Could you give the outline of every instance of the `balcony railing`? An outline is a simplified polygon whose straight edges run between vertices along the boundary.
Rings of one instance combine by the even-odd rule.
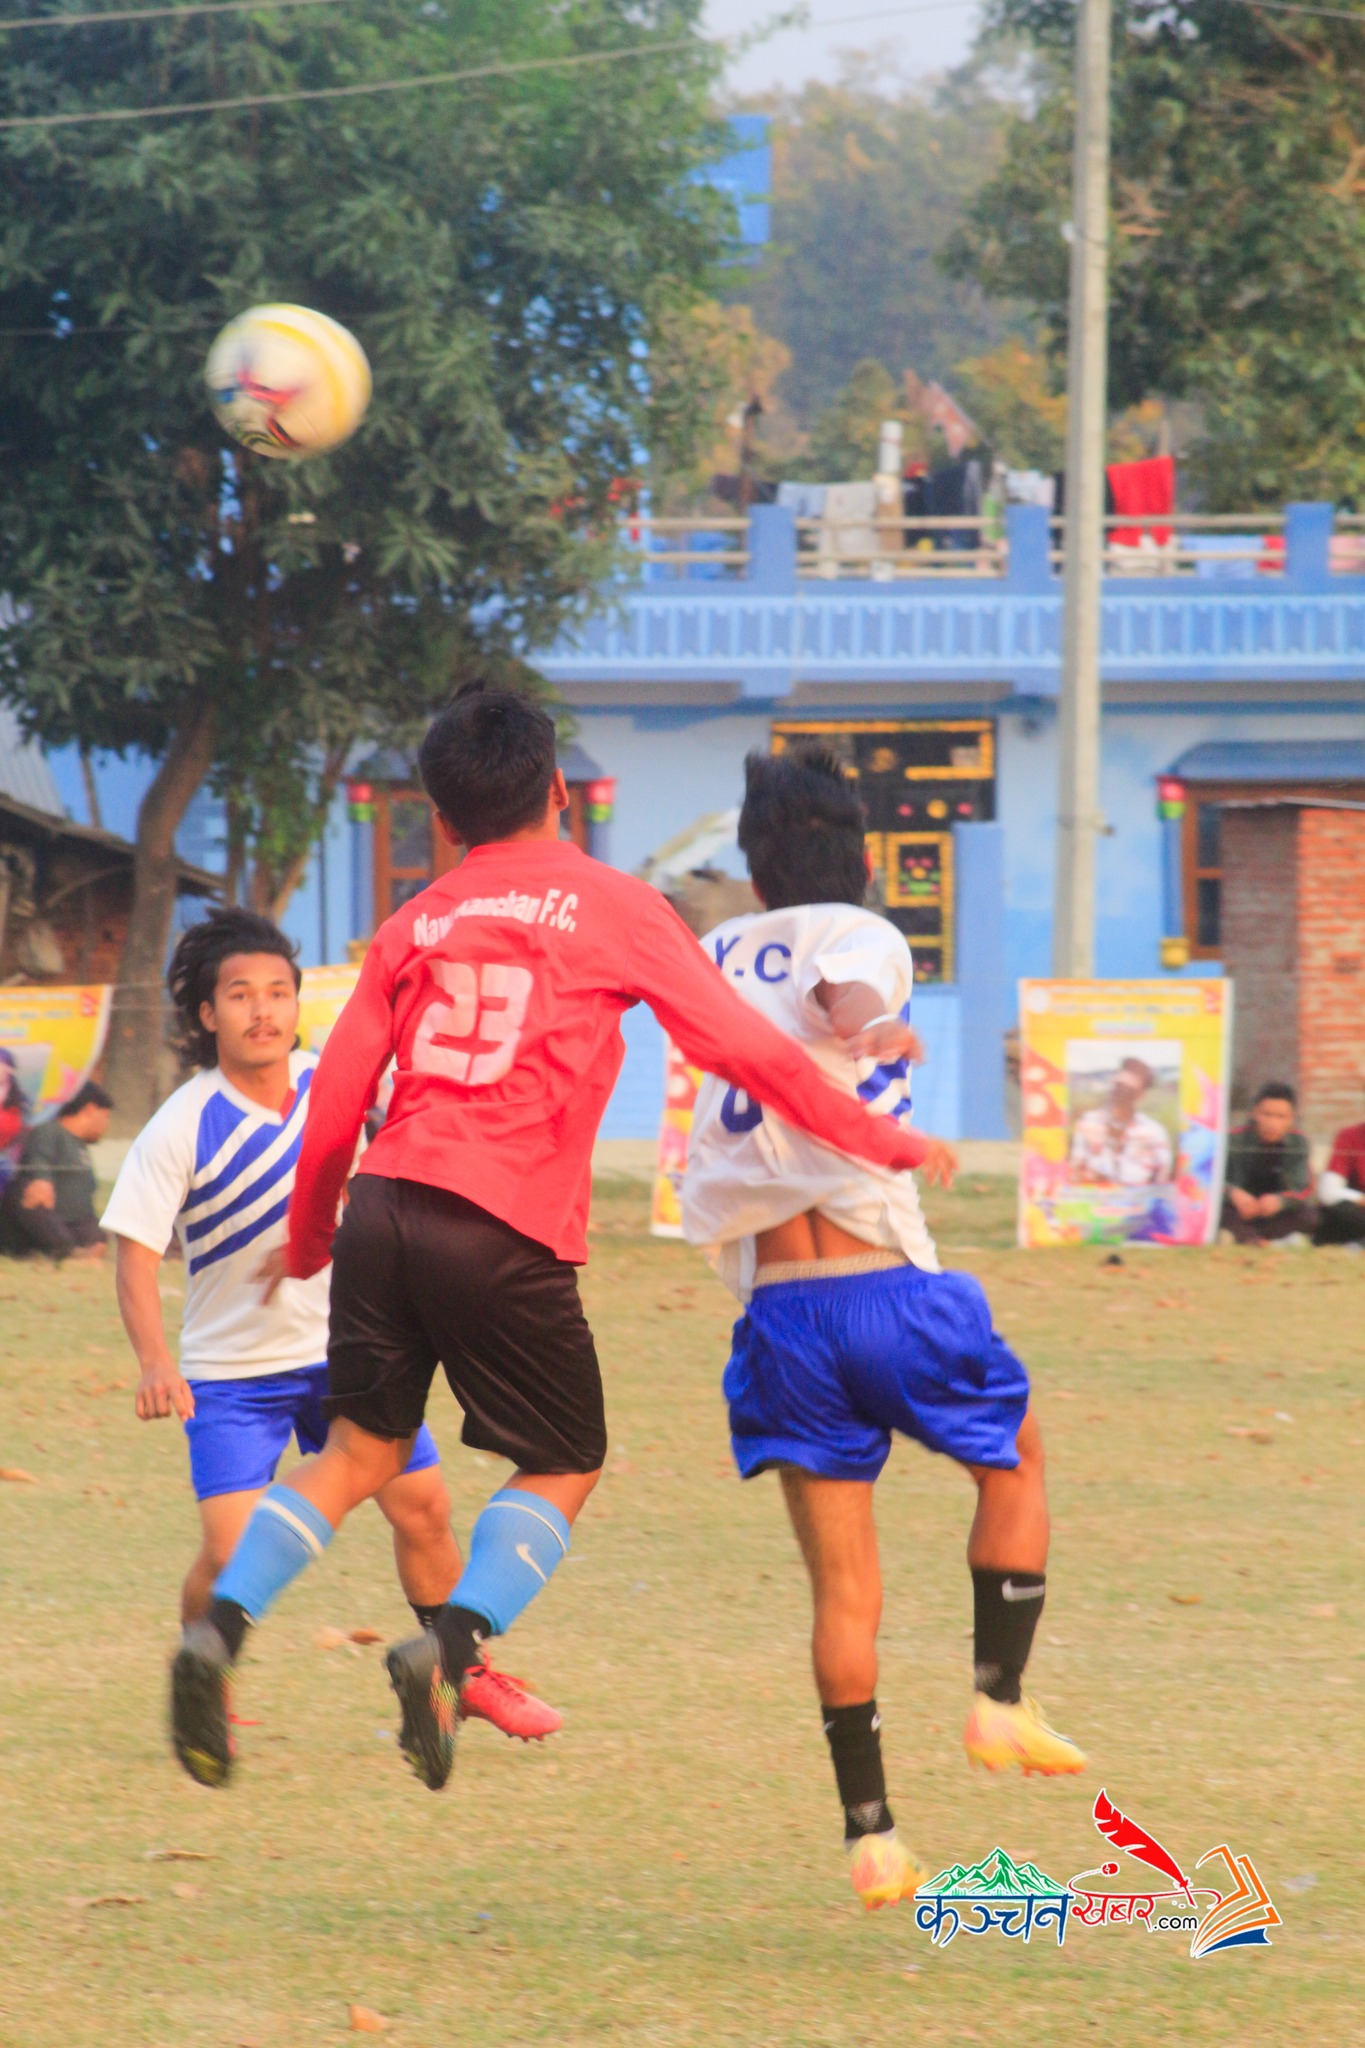
[[[1000,514],[845,520],[796,517],[796,574],[801,581],[870,581],[874,582],[1000,580],[1009,572],[1009,545]],[[1104,574],[1115,577],[1216,579],[1283,576],[1285,562],[1284,513],[1177,514],[1116,514],[1105,519]],[[647,581],[730,580],[747,576],[751,559],[751,520],[747,517],[631,517],[622,526],[629,550],[643,558]],[[1332,574],[1365,576],[1365,515],[1338,514],[1329,544],[1329,567]],[[1065,564],[1066,518],[1048,520],[1048,565],[1059,575]]]

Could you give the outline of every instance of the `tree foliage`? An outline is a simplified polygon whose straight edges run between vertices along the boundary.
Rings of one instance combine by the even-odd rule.
[[[1365,489],[1365,25],[1307,14],[1280,14],[1217,0],[1121,0],[1115,9],[1110,346],[1111,402],[1123,407],[1159,394],[1198,401],[1206,426],[1198,457],[1212,505],[1233,507],[1317,495],[1355,502]],[[1072,111],[1069,59],[1074,10],[1067,0],[997,0],[996,25],[1030,37],[1052,67],[1034,116],[1010,121],[1002,164],[973,200],[948,252],[953,274],[1035,308],[1056,356],[1065,351]]]
[[[838,85],[811,84],[774,104],[772,243],[758,269],[734,273],[730,294],[751,306],[757,323],[791,349],[794,365],[782,384],[784,396],[807,426],[847,384],[857,365],[871,355],[898,372],[908,364],[925,378],[945,378],[960,357],[988,349],[1022,323],[1013,309],[991,304],[971,280],[947,278],[937,258],[968,201],[998,160],[1008,110],[979,73],[966,71],[928,93],[916,88],[889,95],[883,78],[854,70]]]
[[[665,457],[686,443],[695,423],[686,358],[662,381],[647,374],[650,344],[702,290],[724,230],[724,207],[691,174],[717,147],[707,105],[715,58],[700,38],[667,56],[360,98],[120,125],[0,131],[0,549],[20,621],[8,638],[3,688],[44,740],[148,751],[163,764],[141,821],[137,903],[124,975],[154,985],[169,918],[174,828],[209,767],[252,815],[351,735],[408,720],[440,701],[468,663],[544,641],[589,598],[610,556],[612,484],[637,468],[641,447]],[[0,98],[3,115],[190,101],[428,74],[507,57],[546,57],[689,38],[698,0],[460,0],[366,0],[366,6],[133,23],[7,37]],[[201,364],[216,329],[246,305],[288,299],[331,313],[357,332],[375,368],[375,398],[362,431],[335,455],[296,465],[231,452],[207,409]],[[308,798],[296,780],[284,810]]]
[[[1011,467],[1055,472],[1064,464],[1067,409],[1066,397],[1055,390],[1046,357],[1026,346],[1017,336],[1010,336],[991,350],[957,364],[952,387],[981,431],[984,441],[998,458]]]

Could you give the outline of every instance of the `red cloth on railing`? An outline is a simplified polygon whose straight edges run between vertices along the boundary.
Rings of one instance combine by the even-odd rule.
[[[1106,473],[1116,514],[1149,515],[1175,512],[1176,476],[1174,457],[1158,456],[1140,461],[1109,466]],[[1158,545],[1165,545],[1171,537],[1170,527],[1119,528],[1110,533],[1111,544],[1136,546],[1145,533]]]

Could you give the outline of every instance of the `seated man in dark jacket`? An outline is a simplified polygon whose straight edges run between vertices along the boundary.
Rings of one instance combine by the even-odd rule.
[[[105,1135],[113,1105],[111,1097],[95,1083],[85,1083],[53,1119],[33,1127],[24,1142],[17,1169],[0,1206],[0,1242],[5,1250],[19,1255],[37,1251],[59,1261],[71,1256],[84,1263],[104,1257],[106,1246],[94,1211],[95,1177],[87,1149]]]
[[[1311,1162],[1308,1139],[1294,1128],[1295,1095],[1287,1083],[1267,1082],[1258,1092],[1249,1122],[1230,1133],[1221,1224],[1240,1244],[1261,1243],[1298,1234],[1311,1236],[1317,1220],[1311,1197]]]

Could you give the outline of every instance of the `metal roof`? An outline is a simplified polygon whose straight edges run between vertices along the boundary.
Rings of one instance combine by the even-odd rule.
[[[1365,782],[1365,739],[1342,739],[1325,741],[1209,742],[1191,747],[1173,763],[1168,773],[1186,780],[1201,782]]]
[[[16,714],[9,707],[0,705],[0,793],[31,808],[64,819],[66,814],[49,766],[40,745],[23,739]]]

